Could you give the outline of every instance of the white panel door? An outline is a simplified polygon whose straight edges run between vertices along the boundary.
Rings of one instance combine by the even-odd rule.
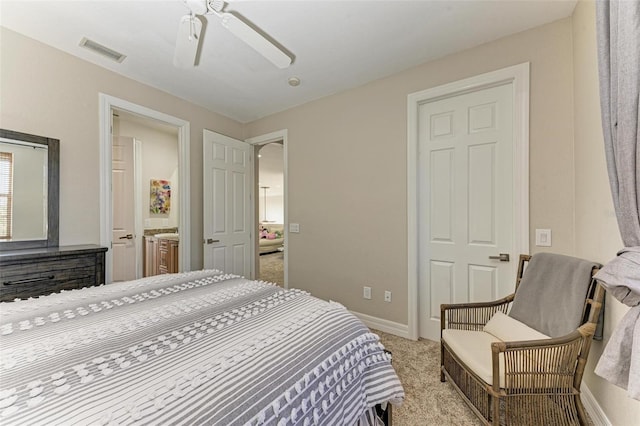
[[[132,280],[136,278],[136,239],[134,233],[135,218],[134,199],[134,139],[130,137],[114,137],[112,147],[112,205],[113,211],[112,216],[113,220],[112,241],[112,282]]]
[[[204,222],[204,267],[216,269],[250,278],[251,255],[250,238],[251,227],[250,220],[251,207],[250,198],[251,173],[250,145],[243,142],[205,129],[203,134],[204,174],[203,214]]]
[[[513,158],[513,85],[509,83],[501,86],[484,89],[423,104],[419,108],[419,218],[419,268],[420,336],[434,340],[440,339],[440,303],[487,301],[504,296],[513,290],[516,262],[493,259],[502,253],[514,258],[515,234],[513,219],[514,199]]]

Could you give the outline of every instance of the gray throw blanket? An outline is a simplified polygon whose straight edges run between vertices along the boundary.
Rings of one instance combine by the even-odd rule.
[[[628,306],[635,306],[640,304],[640,247],[628,247],[619,251],[616,257],[608,263],[596,274],[595,278],[600,281],[607,291],[622,303]]]
[[[595,373],[621,388],[626,389],[629,396],[640,401],[640,304],[629,310],[622,319],[613,332],[605,349],[595,369]]]
[[[595,373],[612,383],[627,390],[629,396],[640,401],[640,247],[627,247],[619,252],[617,257],[604,266],[595,277],[605,288],[608,292],[622,303],[632,307],[625,315],[614,330],[596,367]]]
[[[559,337],[574,331],[581,324],[585,300],[591,280],[592,268],[600,265],[581,259],[557,254],[545,253],[539,253],[532,257],[523,276],[519,286],[509,315],[532,328],[551,337]]]

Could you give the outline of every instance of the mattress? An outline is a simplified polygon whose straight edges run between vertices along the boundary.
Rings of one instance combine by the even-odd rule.
[[[3,425],[48,424],[76,424],[117,425],[140,424],[283,425],[345,425],[378,423],[373,407],[377,404],[400,404],[404,397],[403,388],[378,337],[340,304],[322,301],[301,290],[286,290],[270,284],[210,270],[159,276],[59,293],[33,299],[0,304],[0,421]]]

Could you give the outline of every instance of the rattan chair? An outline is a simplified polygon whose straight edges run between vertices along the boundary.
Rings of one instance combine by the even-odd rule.
[[[580,397],[580,387],[592,339],[604,297],[604,289],[592,278],[583,309],[582,324],[574,331],[562,337],[540,340],[491,342],[492,382],[487,382],[465,365],[447,343],[441,338],[441,381],[449,380],[478,417],[486,424],[505,425],[542,425],[587,424],[587,418]],[[451,329],[481,331],[497,311],[506,314],[515,297],[515,293],[498,301],[483,303],[441,304],[441,330]],[[520,282],[526,264],[532,257],[521,254],[516,281],[516,290]],[[591,275],[598,271],[594,268]]]

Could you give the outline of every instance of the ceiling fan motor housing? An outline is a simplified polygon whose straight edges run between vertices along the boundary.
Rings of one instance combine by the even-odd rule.
[[[208,11],[207,0],[183,0],[186,5],[191,11],[193,14],[198,15],[203,15],[207,13]]]
[[[203,15],[207,14],[211,12],[216,12],[221,13],[226,3],[222,0],[182,0],[185,4],[191,11],[195,15]]]

